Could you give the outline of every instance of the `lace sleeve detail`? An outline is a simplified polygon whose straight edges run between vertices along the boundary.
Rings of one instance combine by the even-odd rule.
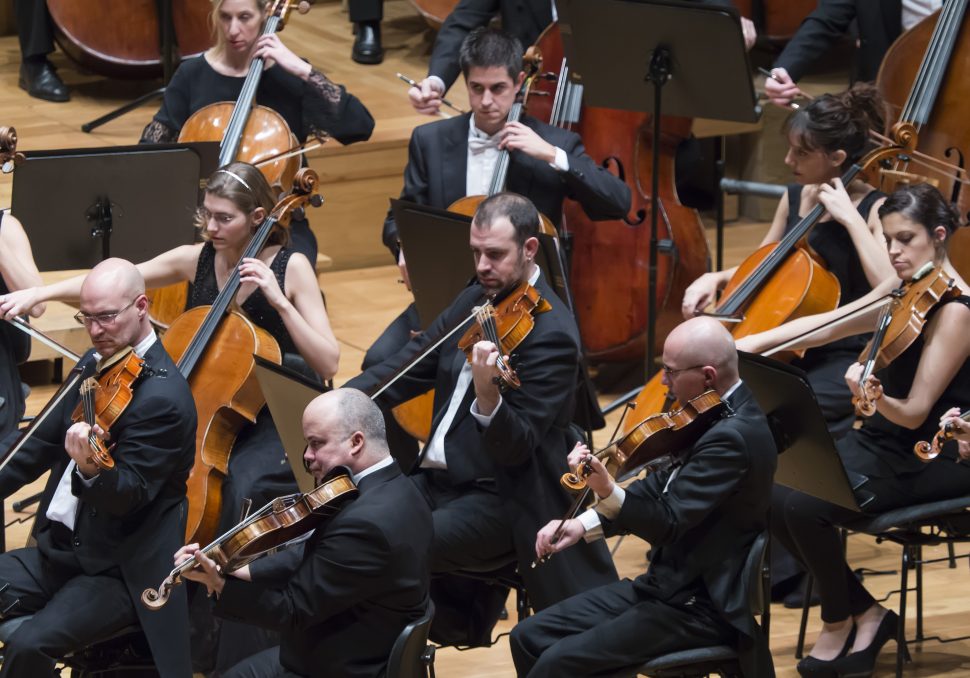
[[[157,120],[153,119],[143,130],[139,143],[167,143],[176,142],[178,135],[177,131],[170,128]]]
[[[313,68],[307,80],[307,84],[311,91],[330,104],[335,107],[339,104],[343,95],[342,90],[339,86],[335,84],[325,75]]]

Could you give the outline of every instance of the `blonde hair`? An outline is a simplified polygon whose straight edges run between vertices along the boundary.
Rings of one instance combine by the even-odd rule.
[[[225,52],[226,42],[225,36],[219,28],[219,12],[223,3],[226,0],[210,0],[212,9],[208,17],[208,21],[210,33],[215,41],[212,53],[216,56],[220,56]],[[264,26],[266,10],[271,0],[252,0],[258,13],[261,15],[261,27]]]
[[[263,174],[252,164],[241,162],[234,162],[216,171],[208,178],[205,193],[229,200],[244,214],[250,214],[261,206],[268,216],[272,211],[276,202],[274,193]],[[285,246],[289,240],[288,229],[277,223],[272,229],[266,244]],[[196,218],[195,225],[200,229],[203,239],[208,239],[204,215],[201,210]]]

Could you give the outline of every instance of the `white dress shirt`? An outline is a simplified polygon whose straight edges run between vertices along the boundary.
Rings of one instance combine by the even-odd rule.
[[[78,507],[78,499],[73,493],[71,487],[71,473],[77,470],[76,462],[72,459],[67,466],[59,482],[45,515],[49,520],[59,522],[73,531]],[[143,357],[158,338],[153,330],[133,348],[136,355]],[[91,486],[97,477],[85,478],[78,470],[77,475],[85,485]],[[96,360],[101,361],[101,356],[95,352],[94,356]]]
[[[941,8],[942,4],[942,0],[902,0],[902,13],[901,22],[903,30],[908,30],[918,23],[933,12]]]

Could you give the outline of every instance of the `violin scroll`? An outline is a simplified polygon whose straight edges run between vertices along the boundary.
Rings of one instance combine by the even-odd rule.
[[[877,401],[883,396],[883,387],[877,382],[873,382],[867,379],[864,384],[860,384],[861,395],[852,397],[852,402],[858,417],[870,417],[875,414],[877,407]]]
[[[25,158],[23,154],[16,151],[18,138],[15,128],[11,127],[0,127],[0,171],[5,174],[11,173],[15,168],[16,165],[21,163]]]

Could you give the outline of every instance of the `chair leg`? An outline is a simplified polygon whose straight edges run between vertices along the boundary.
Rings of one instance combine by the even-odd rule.
[[[803,657],[806,631],[811,599],[814,587],[814,579],[810,574],[806,574],[805,587],[805,596],[803,604],[801,619],[796,647],[795,658],[800,659]]]
[[[908,584],[908,574],[912,558],[912,546],[904,545],[902,551],[899,620],[896,639],[897,643],[896,666],[896,678],[902,678],[904,652],[906,647],[905,628],[907,594]]]
[[[915,549],[916,587],[916,627],[915,640],[920,643],[923,639],[923,566],[923,550],[921,545],[917,545]]]
[[[955,550],[953,542],[948,542],[947,544],[949,564],[949,568],[954,569],[956,568],[956,563]]]

